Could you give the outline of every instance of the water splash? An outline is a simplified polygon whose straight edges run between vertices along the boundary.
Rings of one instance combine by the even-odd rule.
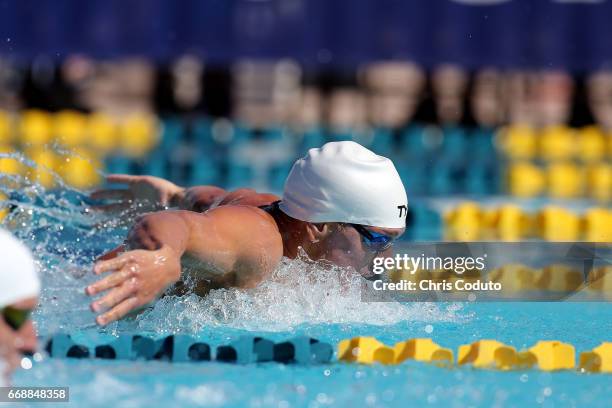
[[[204,298],[194,295],[179,297],[169,296],[158,301],[153,308],[138,316],[133,323],[138,329],[149,332],[171,332],[178,331],[199,332],[204,329],[222,326],[248,330],[282,331],[291,330],[302,324],[336,324],[353,323],[373,325],[391,325],[404,321],[448,321],[457,319],[460,308],[452,307],[445,310],[431,303],[402,304],[397,302],[364,302],[361,298],[361,291],[365,281],[352,269],[324,266],[301,256],[294,260],[285,258],[270,279],[253,289],[239,290],[234,288],[213,290]]]
[[[0,191],[7,199],[0,201],[0,208],[9,209],[0,226],[9,230],[31,249],[41,276],[43,287],[39,307],[34,314],[39,333],[46,334],[59,330],[72,329],[91,326],[93,322],[93,316],[88,311],[88,300],[84,294],[83,288],[94,279],[90,271],[94,260],[105,250],[113,247],[123,240],[126,230],[118,226],[117,217],[112,217],[92,211],[86,191],[73,188],[64,183],[60,175],[47,168],[40,166],[20,153],[0,153],[0,159],[16,160],[26,173],[30,170],[40,168],[52,174],[58,189],[48,190],[31,178],[17,174],[0,174]]]

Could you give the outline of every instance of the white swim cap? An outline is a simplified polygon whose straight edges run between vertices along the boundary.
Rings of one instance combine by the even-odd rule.
[[[40,291],[40,283],[32,255],[29,249],[11,234],[4,230],[0,229],[0,308],[32,297],[38,296]]]
[[[323,147],[310,149],[306,156],[296,161],[291,170],[285,183],[283,197],[278,207],[289,216],[306,222],[343,222],[387,228],[404,228],[407,209],[407,195],[399,175],[391,160],[376,154],[357,143],[349,141],[327,143]]]

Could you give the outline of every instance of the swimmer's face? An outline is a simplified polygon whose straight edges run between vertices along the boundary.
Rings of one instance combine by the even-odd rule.
[[[35,351],[37,347],[37,339],[35,330],[31,319],[29,318],[25,323],[15,330],[0,316],[0,342],[3,342],[5,346],[9,345],[22,353]],[[37,298],[33,297],[15,303],[9,306],[15,309],[26,311],[31,311],[37,306]]]
[[[392,246],[381,252],[374,251],[365,243],[361,234],[354,228],[348,224],[335,223],[328,224],[330,232],[319,242],[319,250],[322,258],[330,261],[339,266],[349,266],[353,267],[362,275],[366,277],[372,275],[372,265],[375,258],[379,256],[391,256],[392,252]],[[405,229],[384,228],[365,226],[368,231],[388,236],[394,240],[400,237],[404,233]]]

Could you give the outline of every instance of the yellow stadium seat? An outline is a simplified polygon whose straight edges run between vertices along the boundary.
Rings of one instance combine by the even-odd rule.
[[[63,162],[59,165],[59,169],[62,176],[66,183],[78,189],[88,189],[98,185],[101,181],[100,171],[101,165],[98,159],[90,152],[82,148],[74,150],[74,154],[65,155],[61,158]]]
[[[396,343],[394,347],[395,357],[395,363],[397,364],[409,359],[424,362],[433,363],[440,366],[451,366],[453,362],[453,354],[452,350],[442,347],[428,338],[416,338],[405,341]]]
[[[575,154],[576,150],[575,135],[573,130],[567,126],[557,125],[544,128],[539,135],[539,140],[540,156],[545,159],[550,160],[571,159]]]
[[[612,242],[612,210],[603,208],[592,208],[587,210],[583,216],[583,232],[584,240],[590,242]]]
[[[34,162],[36,166],[29,169],[28,172],[28,178],[32,181],[38,183],[46,188],[51,188],[55,186],[56,181],[54,175],[54,170],[58,161],[56,154],[50,149],[37,147],[39,148],[32,148],[26,151],[26,155]]]
[[[576,165],[570,162],[555,162],[548,165],[547,172],[548,192],[551,197],[560,198],[569,198],[581,196],[584,190],[584,178],[583,171]]]
[[[606,154],[606,143],[604,134],[598,126],[588,126],[581,129],[578,133],[578,156],[585,162],[591,162],[598,161],[604,158]]]
[[[540,211],[537,217],[537,227],[540,237],[548,241],[578,241],[580,233],[580,218],[575,214],[563,208],[552,206],[547,206]]]
[[[495,340],[480,340],[471,344],[461,345],[458,350],[457,365],[464,365],[468,364],[478,368],[486,368],[504,370],[514,369],[517,364],[517,355],[516,350],[512,347]]]
[[[537,148],[535,131],[532,127],[525,125],[512,125],[502,130],[500,134],[500,145],[504,153],[509,157],[513,159],[529,159],[535,157]]]
[[[154,148],[157,143],[159,137],[157,124],[154,118],[144,115],[134,115],[125,119],[120,126],[120,147],[126,155],[133,157],[141,157]]]
[[[54,115],[53,120],[53,131],[55,136],[60,144],[70,148],[84,145],[86,138],[85,126],[86,124],[86,115],[76,111],[65,110]]]
[[[4,174],[19,175],[23,174],[24,170],[24,166],[19,157],[19,152],[11,146],[0,146],[0,154],[5,155],[17,156],[15,157],[0,157],[0,174]]]
[[[0,144],[6,145],[7,144],[12,144],[14,140],[14,129],[13,131],[14,122],[13,118],[11,114],[5,111],[0,111]]]
[[[24,112],[21,116],[19,124],[21,143],[25,145],[31,145],[36,146],[48,144],[52,141],[52,124],[51,115],[46,112],[38,110],[29,110]]]
[[[537,166],[529,162],[517,162],[511,164],[508,171],[508,184],[510,192],[513,195],[521,197],[532,197],[540,195],[543,191],[545,186],[545,179],[544,172]]]
[[[557,341],[539,341],[536,345],[525,351],[519,352],[521,359],[534,361],[538,368],[545,371],[549,371],[569,369],[573,369],[575,366],[575,350],[573,345]]]
[[[383,344],[373,337],[355,337],[355,338],[343,340],[338,344],[338,359],[341,361],[365,364],[379,363],[384,364],[395,364],[395,356],[394,349]]]
[[[518,241],[524,236],[527,231],[528,225],[528,216],[522,211],[520,207],[509,204],[498,208],[489,212],[486,218],[487,229],[492,232],[491,237],[504,241]]]
[[[612,200],[612,165],[605,163],[600,163],[590,166],[587,170],[587,185],[588,195],[593,198],[604,202]]]
[[[481,227],[481,211],[479,206],[473,202],[463,202],[445,215],[445,222],[446,226],[445,231],[448,240],[463,241],[474,241],[480,239]]]
[[[497,218],[497,208],[483,208],[481,211],[481,229],[480,236],[482,240],[496,240],[497,238],[496,228]]]
[[[94,113],[89,116],[87,123],[87,131],[89,146],[101,154],[105,154],[118,148],[118,131],[117,126],[112,117],[103,113]]]

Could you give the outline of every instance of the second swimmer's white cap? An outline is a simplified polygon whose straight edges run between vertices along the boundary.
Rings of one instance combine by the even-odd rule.
[[[32,255],[29,249],[15,237],[7,231],[0,229],[0,308],[13,304],[22,300],[38,296],[40,291],[40,282]]]
[[[386,228],[404,228],[407,209],[407,195],[398,172],[390,159],[378,155],[357,143],[349,141],[327,143],[323,147],[310,149],[306,156],[296,161],[291,170],[285,183],[283,196],[278,208],[291,217],[312,223],[335,222],[351,223]]]

